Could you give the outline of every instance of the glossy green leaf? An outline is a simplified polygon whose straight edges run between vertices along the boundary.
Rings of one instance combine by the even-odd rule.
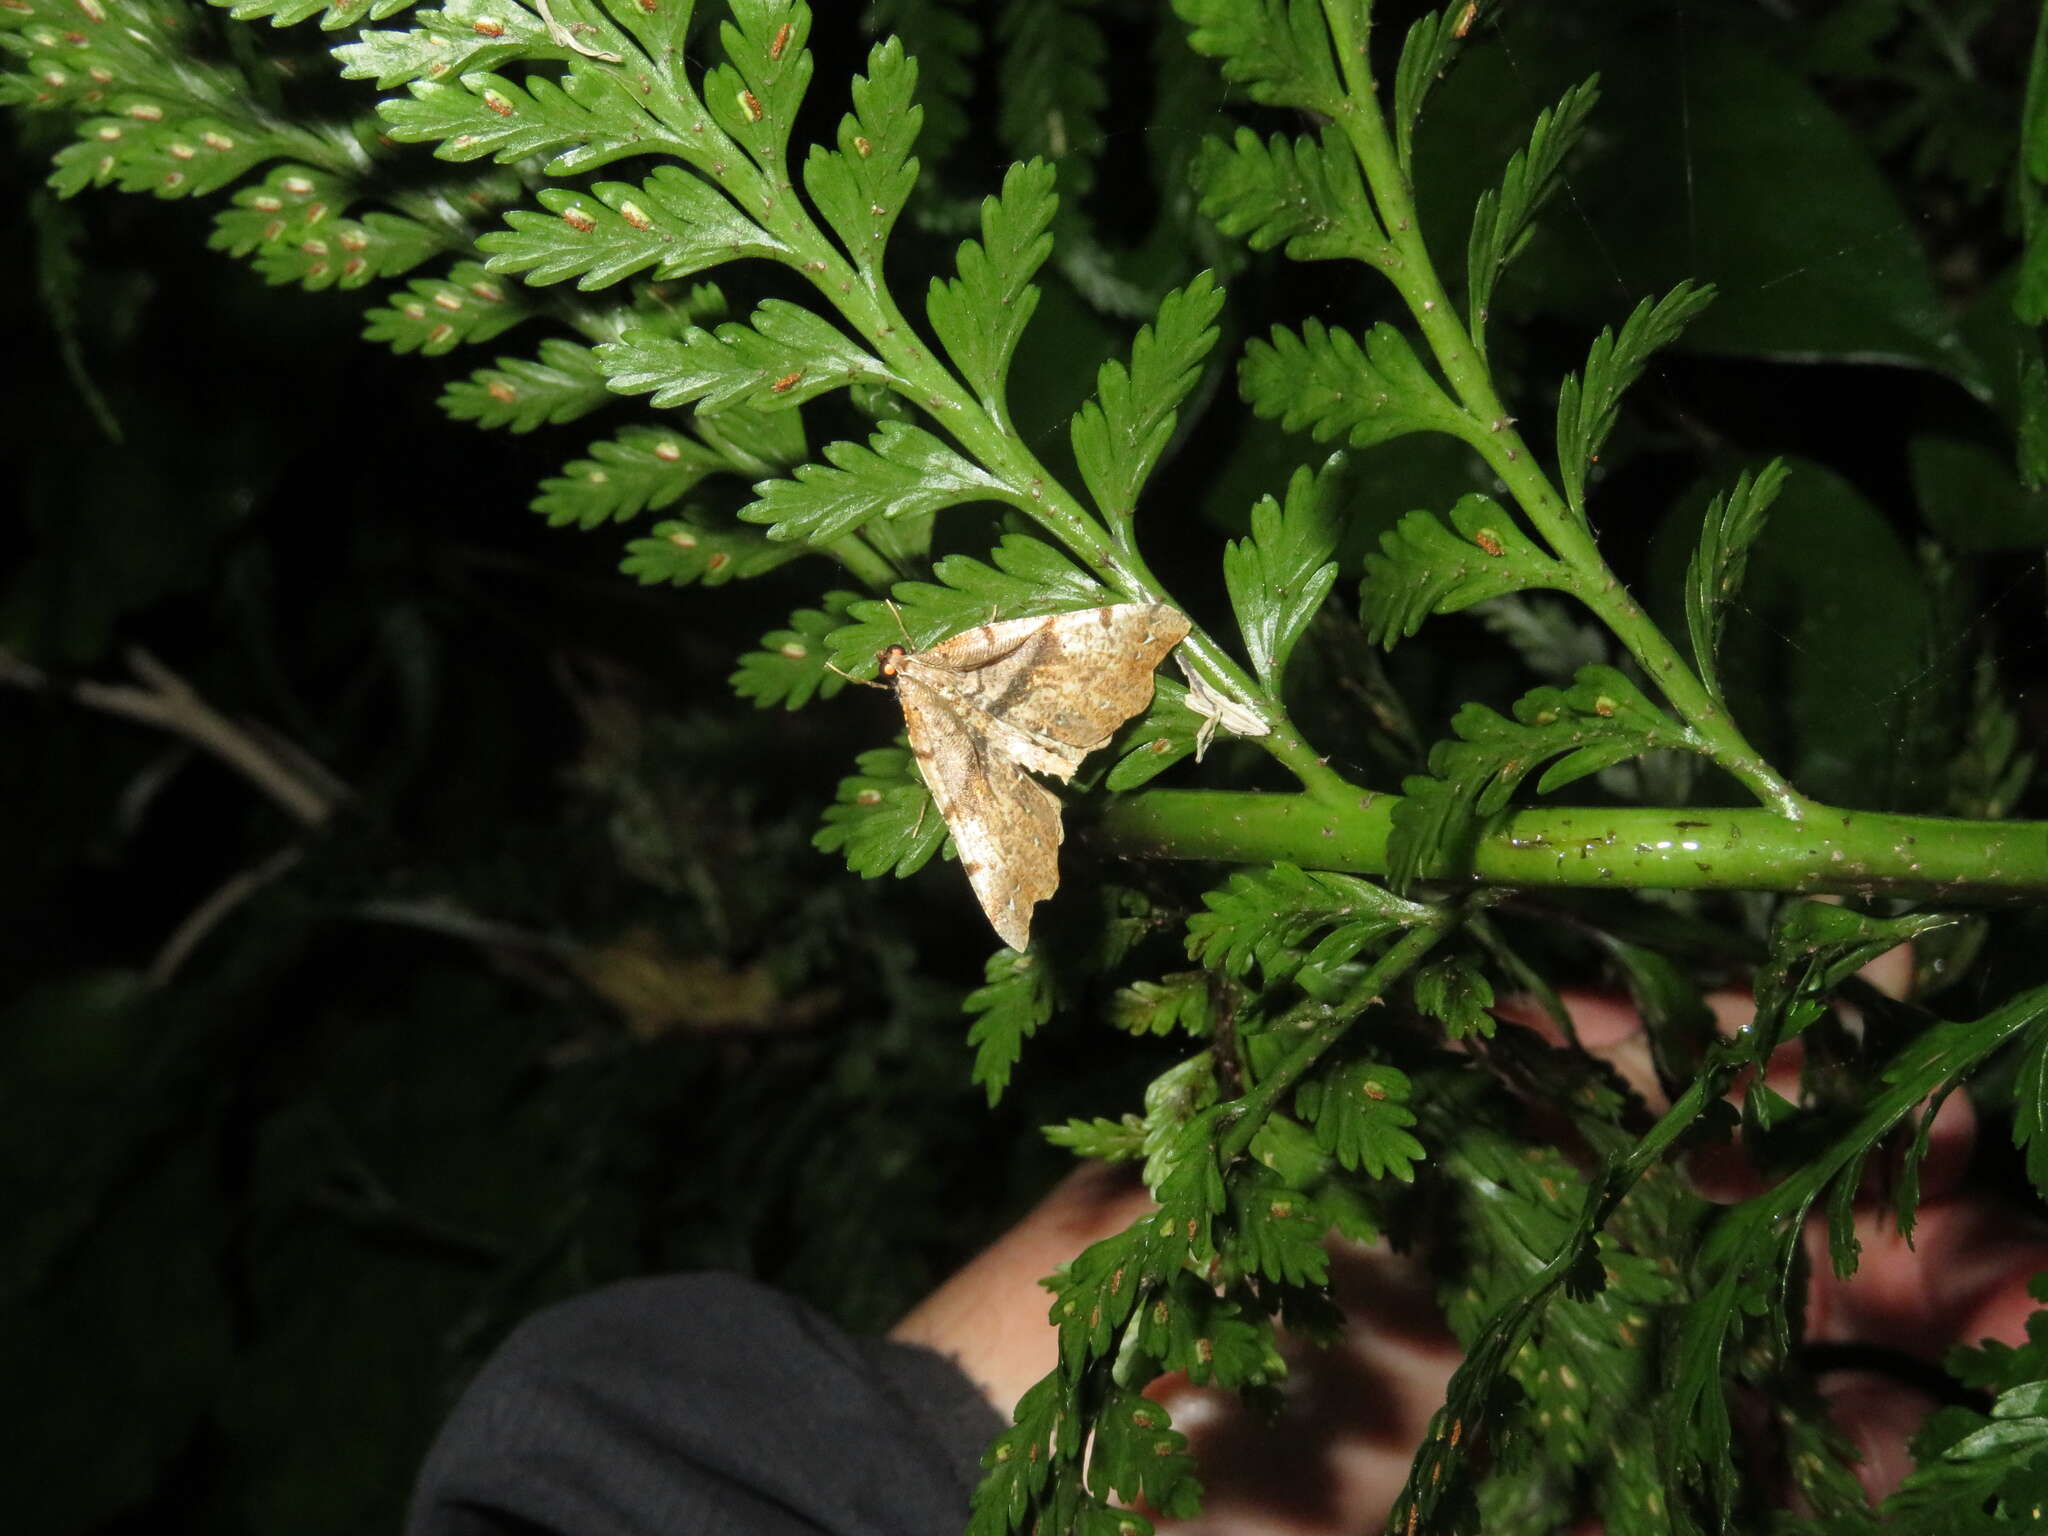
[[[1398,161],[1404,174],[1411,169],[1415,134],[1427,97],[1450,69],[1472,29],[1488,16],[1492,0],[1456,0],[1441,11],[1425,14],[1414,21],[1405,36],[1395,72],[1394,107],[1392,117]]]
[[[1656,351],[1673,343],[1691,320],[1714,300],[1713,289],[1682,282],[1658,301],[1642,300],[1617,332],[1604,328],[1593,344],[1583,374],[1568,376],[1559,392],[1557,419],[1557,452],[1559,473],[1567,500],[1583,521],[1585,515],[1584,480],[1614,424],[1621,395],[1633,384]]]
[[[867,24],[871,33],[900,39],[906,53],[917,62],[924,122],[921,138],[928,161],[942,160],[969,129],[968,105],[976,87],[973,60],[982,50],[984,16],[972,0],[874,0],[868,8]]]
[[[1204,718],[1188,707],[1188,689],[1163,675],[1155,680],[1154,698],[1147,711],[1118,732],[1112,748],[1122,753],[1103,778],[1103,787],[1119,794],[1147,783],[1195,752]]]
[[[1322,1244],[1324,1229],[1316,1202],[1303,1191],[1290,1188],[1260,1170],[1232,1178],[1230,1216],[1236,1227],[1234,1248],[1242,1253],[1245,1269],[1289,1286],[1322,1286],[1328,1281],[1328,1256]]]
[[[1188,1438],[1173,1428],[1175,1418],[1148,1397],[1120,1391],[1109,1396],[1096,1422],[1096,1443],[1087,1466],[1087,1482],[1097,1493],[1125,1501],[1142,1500],[1171,1520],[1187,1520],[1202,1510],[1202,1487],[1194,1475],[1194,1456],[1188,1453]]]
[[[227,185],[276,152],[270,144],[221,117],[182,115],[174,119],[94,118],[80,124],[81,139],[59,151],[53,158],[49,184],[62,196],[72,196],[90,187],[113,186],[128,192],[144,192],[161,199],[206,195]]]
[[[1489,1038],[1494,1034],[1494,1021],[1488,1012],[1495,1000],[1493,987],[1475,963],[1462,956],[1450,956],[1432,962],[1413,973],[1410,988],[1418,1010],[1444,1024],[1449,1039],[1461,1040],[1475,1036]]]
[[[1310,318],[1298,331],[1276,326],[1268,339],[1254,339],[1246,347],[1239,380],[1245,397],[1258,416],[1278,419],[1289,431],[1307,431],[1318,443],[1341,439],[1358,448],[1423,430],[1456,431],[1464,418],[1417,357],[1406,336],[1386,322],[1373,326],[1363,344],[1348,333]]]
[[[1227,234],[1245,239],[1254,251],[1279,247],[1292,260],[1374,259],[1385,238],[1372,211],[1355,156],[1335,128],[1325,128],[1319,138],[1274,136],[1263,141],[1251,129],[1240,127],[1231,143],[1210,136],[1203,141],[1193,172],[1203,211]]]
[[[1130,364],[1106,361],[1098,372],[1096,394],[1073,418],[1070,429],[1076,462],[1098,508],[1112,524],[1128,523],[1144,484],[1170,440],[1177,421],[1177,409],[1199,381],[1202,363],[1219,335],[1213,323],[1224,297],[1206,271],[1165,297],[1152,324],[1142,327],[1133,343]]]
[[[1432,918],[1431,909],[1397,898],[1376,884],[1354,876],[1302,869],[1282,862],[1264,871],[1242,871],[1202,897],[1206,910],[1189,918],[1187,947],[1190,958],[1235,979],[1247,976],[1256,966],[1269,983],[1289,979],[1308,963],[1325,970],[1347,963],[1381,939]],[[1307,948],[1311,938],[1319,938],[1312,951]]]
[[[1415,1165],[1426,1159],[1425,1147],[1410,1133],[1417,1119],[1407,1105],[1413,1088],[1409,1077],[1392,1066],[1368,1060],[1354,1060],[1304,1084],[1297,1092],[1297,1102],[1314,1127],[1317,1143],[1347,1170],[1360,1170],[1373,1179],[1391,1178],[1412,1183]]]
[[[1698,544],[1688,565],[1685,592],[1686,621],[1699,675],[1716,701],[1724,703],[1718,668],[1720,641],[1727,609],[1740,590],[1750,545],[1755,541],[1787,473],[1783,461],[1773,460],[1752,476],[1745,471],[1726,495],[1716,495],[1706,510]]]
[[[764,574],[804,554],[802,545],[773,543],[758,530],[713,521],[708,515],[692,515],[655,523],[646,537],[629,541],[619,570],[644,585],[715,586]]]
[[[1478,821],[1504,808],[1527,774],[1548,761],[1537,787],[1540,793],[1559,788],[1608,766],[1656,748],[1697,749],[1691,732],[1648,701],[1623,674],[1604,666],[1583,667],[1570,688],[1539,687],[1516,702],[1512,721],[1477,703],[1466,704],[1452,719],[1453,737],[1438,742],[1429,755],[1429,776],[1412,776],[1404,782],[1405,799],[1396,807],[1389,846],[1390,880],[1397,888],[1412,882],[1423,868],[1462,860]]]
[[[532,508],[546,517],[551,526],[575,525],[587,529],[629,520],[644,511],[664,509],[711,475],[729,470],[725,458],[704,443],[666,428],[626,427],[616,438],[591,444],[590,458],[571,461],[560,476],[543,481]]]
[[[923,429],[900,422],[888,422],[864,445],[844,442],[829,445],[822,451],[826,463],[800,465],[789,478],[763,482],[755,487],[758,498],[739,513],[744,520],[769,525],[771,538],[825,543],[874,519],[918,516],[967,502],[1012,499],[1010,490]]]
[[[799,0],[729,0],[730,19],[719,24],[719,40],[727,62],[706,71],[702,86],[703,101],[717,121],[776,186],[788,183],[783,169],[788,145],[815,66],[807,46],[812,12]]]
[[[1166,1372],[1184,1372],[1193,1383],[1234,1389],[1280,1381],[1288,1374],[1285,1362],[1276,1349],[1273,1326],[1268,1319],[1209,1289],[1189,1273],[1172,1275],[1162,1293],[1136,1314],[1137,1346]]]
[[[736,403],[759,409],[782,409],[855,383],[899,384],[890,371],[827,319],[787,301],[770,299],[757,308],[746,325],[731,321],[711,331],[692,326],[678,339],[647,330],[629,331],[618,341],[604,343],[596,350],[611,389],[623,394],[649,393],[657,408],[697,402],[701,411],[714,412]]]
[[[1542,552],[1507,511],[1489,496],[1472,494],[1462,497],[1449,513],[1449,526],[1433,512],[1411,512],[1380,540],[1380,552],[1366,556],[1360,614],[1368,637],[1387,648],[1415,633],[1430,614],[1455,612],[1474,604],[1525,589],[1564,586],[1570,578],[1566,568]]]
[[[957,254],[958,277],[933,280],[927,300],[928,319],[955,366],[984,400],[999,406],[1005,396],[1004,382],[1015,349],[1038,304],[1039,290],[1030,280],[1053,248],[1047,229],[1057,206],[1051,166],[1041,160],[1010,166],[1000,194],[983,200],[980,211],[981,240],[963,242]]]
[[[1137,1116],[1126,1114],[1120,1121],[1097,1117],[1091,1120],[1071,1119],[1061,1125],[1044,1126],[1041,1130],[1048,1143],[1071,1150],[1079,1157],[1114,1163],[1134,1160],[1142,1155],[1143,1127]]]
[[[971,1079],[984,1088],[990,1107],[998,1102],[1021,1055],[1023,1042],[1051,1019],[1055,1002],[1052,975],[1038,955],[1005,947],[997,951],[986,964],[984,985],[969,994],[962,1007],[975,1018],[968,1034],[968,1044],[976,1050]]]
[[[802,707],[814,697],[830,699],[845,686],[846,677],[830,669],[826,639],[842,621],[846,605],[854,599],[851,593],[830,592],[822,609],[799,609],[791,616],[789,627],[765,634],[758,650],[743,654],[730,680],[735,692],[759,708],[781,707],[791,711]]]
[[[274,27],[295,25],[318,16],[321,29],[332,30],[355,25],[366,20],[382,20],[414,4],[417,0],[207,0],[238,20],[268,19]]]
[[[1467,255],[1467,330],[1482,351],[1494,287],[1502,271],[1527,246],[1533,220],[1558,189],[1564,161],[1584,133],[1598,96],[1597,76],[1568,91],[1556,106],[1538,114],[1527,146],[1510,157],[1500,188],[1483,192],[1473,212]]]
[[[857,760],[858,773],[840,781],[836,803],[827,808],[813,842],[822,851],[843,853],[850,870],[868,880],[887,873],[902,879],[923,867],[946,841],[946,831],[914,769],[910,752],[899,747],[862,752]]]
[[[438,356],[460,345],[485,342],[537,313],[518,286],[492,277],[480,262],[457,262],[444,276],[414,279],[384,306],[367,310],[364,339],[389,345],[398,354],[419,351],[423,356]]]
[[[1137,982],[1119,990],[1111,999],[1109,1012],[1112,1024],[1133,1035],[1168,1035],[1178,1028],[1197,1038],[1209,1033],[1211,1018],[1211,996],[1207,977],[1201,972],[1183,972],[1165,977],[1159,982]]]
[[[412,26],[405,30],[364,28],[355,40],[332,49],[344,79],[372,80],[381,92],[418,80],[437,80],[496,68],[510,61],[546,55],[567,56],[567,50],[556,49],[538,15],[525,7],[495,4],[488,0],[446,0],[437,8],[416,8],[411,0],[378,0],[376,20],[410,9]],[[246,2],[230,11],[240,18],[245,12]],[[295,0],[297,9],[309,9],[308,0]]]
[[[917,181],[918,163],[910,154],[922,121],[922,112],[913,99],[919,77],[916,63],[893,37],[875,46],[868,58],[866,75],[854,77],[851,87],[854,111],[839,122],[836,151],[814,145],[803,167],[805,190],[860,271],[871,275],[878,269],[889,235]]]
[[[1003,1536],[1025,1528],[1053,1469],[1060,1424],[1075,1422],[1077,1406],[1061,1373],[1055,1370],[1025,1392],[1014,1408],[1014,1421],[983,1454],[983,1465],[988,1473],[975,1489],[966,1536]]]
[[[1818,464],[1795,460],[1764,528],[1751,547],[1741,600],[1727,611],[1721,646],[1721,680],[1734,714],[1752,741],[1806,793],[1856,807],[1894,805],[1917,783],[1919,757],[1950,744],[1925,736],[1932,716],[1915,708],[1915,688],[1946,676],[1928,669],[1935,643],[1929,594],[1921,573],[1888,521],[1843,477]],[[1691,517],[1681,511],[1672,520],[1670,538],[1690,542]]]
[[[868,601],[851,605],[848,623],[832,636],[836,664],[857,676],[871,676],[877,650],[899,642],[919,651],[967,628],[990,620],[1078,610],[1101,605],[1108,594],[1104,587],[1053,546],[1024,534],[1007,535],[984,561],[962,554],[944,557],[933,566],[934,582],[901,582],[892,587],[893,602]]]
[[[595,351],[557,337],[542,341],[536,359],[501,357],[496,367],[479,370],[468,379],[451,384],[441,399],[442,408],[457,420],[470,420],[485,428],[503,428],[521,434],[545,424],[562,425],[603,407],[611,398]]]
[[[642,186],[600,181],[587,192],[543,187],[536,197],[549,214],[514,209],[505,216],[510,229],[484,234],[476,243],[489,254],[486,265],[493,273],[518,274],[532,284],[547,284],[575,277],[580,290],[603,288],[650,267],[660,277],[683,277],[742,257],[779,258],[787,254],[785,245],[742,214],[719,189],[676,166],[663,166]]]
[[[1251,509],[1251,537],[1226,544],[1223,560],[1225,582],[1253,668],[1269,693],[1278,696],[1289,657],[1336,582],[1338,566],[1330,559],[1338,542],[1337,483],[1342,473],[1342,462],[1333,462],[1319,475],[1303,465],[1289,482],[1284,505],[1268,496]]]
[[[459,162],[488,158],[507,163],[536,155],[549,155],[548,173],[558,176],[593,170],[622,158],[664,151],[688,159],[693,149],[647,113],[638,95],[610,69],[578,58],[559,81],[533,74],[517,80],[485,70],[463,76],[459,83],[421,78],[408,84],[409,96],[385,98],[378,106],[389,136],[397,142],[434,144],[437,158]]]
[[[2013,1143],[2024,1151],[2027,1173],[2037,1192],[2048,1190],[2048,1030],[2037,1026],[2026,1036],[2019,1070],[2013,1089]]]
[[[1189,43],[1198,54],[1220,60],[1224,78],[1242,85],[1253,101],[1268,107],[1295,107],[1335,118],[1343,109],[1345,96],[1332,56],[1328,32],[1317,0],[1174,0],[1174,10],[1189,27]]]

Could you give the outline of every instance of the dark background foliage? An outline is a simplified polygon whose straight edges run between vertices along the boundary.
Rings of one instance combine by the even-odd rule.
[[[749,711],[725,685],[733,660],[804,588],[647,592],[617,574],[615,541],[549,530],[523,507],[577,439],[481,436],[439,414],[440,370],[361,345],[359,297],[273,290],[206,250],[197,211],[102,194],[62,205],[42,194],[34,144],[10,159],[3,318],[11,558],[3,597],[7,641],[55,677],[127,681],[124,648],[143,645],[222,713],[312,756],[346,788],[332,823],[296,867],[213,929],[162,986],[147,974],[169,936],[213,891],[295,841],[298,828],[244,779],[173,739],[48,692],[0,692],[0,780],[10,804],[0,861],[0,1175],[9,1219],[0,1318],[24,1530],[388,1530],[428,1433],[469,1370],[516,1319],[548,1301],[621,1276],[703,1266],[762,1273],[858,1327],[881,1328],[1059,1164],[1033,1135],[1027,1098],[992,1117],[966,1078],[958,1005],[987,946],[979,917],[936,878],[874,896],[809,845],[852,743],[887,739],[889,701],[864,694],[808,715]]]
[[[428,1433],[469,1370],[516,1319],[550,1300],[632,1273],[717,1265],[764,1275],[859,1328],[882,1327],[1060,1166],[1031,1126],[1125,1107],[1164,1057],[1057,1025],[1033,1046],[999,1111],[967,1084],[959,1004],[990,944],[951,867],[864,887],[809,842],[850,756],[893,733],[887,700],[855,692],[800,714],[746,709],[725,685],[734,658],[818,591],[803,569],[684,595],[617,576],[618,537],[550,530],[523,508],[591,431],[480,434],[441,416],[436,394],[478,360],[424,362],[360,344],[361,297],[273,288],[205,248],[207,209],[100,193],[61,203],[39,186],[60,134],[15,114],[0,229],[0,455],[9,499],[0,642],[57,686],[0,691],[0,1213],[0,1359],[8,1363],[10,1520],[36,1532],[388,1530]],[[1998,655],[2032,714],[2046,508],[2013,477],[2016,369],[1997,341],[2018,249],[2006,182],[2032,23],[2028,7],[1936,7],[1975,72],[1966,79],[1910,5],[1843,4],[1776,21],[1744,5],[1509,8],[1502,44],[1475,54],[1432,103],[1417,180],[1450,255],[1471,202],[1541,105],[1597,67],[1608,91],[1568,199],[1502,296],[1493,334],[1508,388],[1542,395],[1639,296],[1688,275],[1719,282],[1723,300],[1633,400],[1600,494],[1602,528],[1624,573],[1668,594],[1710,478],[1768,452],[1805,461],[1758,560],[1731,646],[1757,732],[1807,790],[1846,802],[1940,811],[1979,655]],[[1177,97],[1121,62],[1154,48],[1149,7],[1103,6],[1104,129],[1061,174],[1118,279],[1145,293],[1230,255],[1167,181],[1223,101],[1214,82]],[[300,840],[274,802],[208,755],[68,695],[70,679],[124,680],[139,646],[336,803],[303,855],[168,967],[163,947],[209,896]],[[1147,504],[1155,565],[1195,609],[1217,608],[1216,543],[1303,451],[1237,411],[1224,373]],[[1047,433],[1129,329],[1111,291],[1056,278],[1013,386],[1020,419]],[[1479,624],[1438,626],[1390,666],[1425,740],[1463,697],[1508,698],[1527,677]],[[1360,455],[1346,572],[1394,516],[1470,489],[1473,467],[1430,439]],[[1369,322],[1382,300],[1345,273],[1239,269],[1222,357],[1274,315]],[[1360,728],[1355,658],[1339,637],[1309,656],[1303,722],[1367,779],[1392,780],[1403,733]],[[1021,132],[976,119],[944,166],[946,187],[972,197],[993,187]],[[866,43],[843,12],[816,36],[821,87],[845,79]]]

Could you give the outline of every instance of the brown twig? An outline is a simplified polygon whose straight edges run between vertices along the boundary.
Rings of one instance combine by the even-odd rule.
[[[164,731],[212,754],[262,791],[304,829],[316,829],[326,821],[348,792],[344,784],[297,746],[260,727],[235,723],[216,710],[186,681],[140,647],[130,647],[124,657],[140,684],[59,680],[5,648],[0,648],[0,685],[57,695],[99,712]],[[152,986],[165,986],[200,942],[235,909],[299,862],[304,846],[296,842],[230,877],[188,914],[161,945],[146,972]]]
[[[318,827],[330,816],[346,790],[323,769],[309,773],[312,761],[294,747],[287,753],[259,739],[257,733],[222,716],[185,681],[140,647],[129,647],[125,659],[143,686],[90,680],[63,682],[0,647],[0,683],[33,691],[56,693],[91,709],[166,731],[205,749],[242,775],[306,828]]]
[[[158,950],[146,973],[151,987],[165,986],[204,937],[238,906],[297,864],[303,855],[303,846],[296,844],[285,847],[259,863],[232,876],[190,912]]]

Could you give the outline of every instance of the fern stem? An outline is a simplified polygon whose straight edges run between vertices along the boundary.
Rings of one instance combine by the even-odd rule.
[[[1817,806],[1797,824],[1770,810],[1550,807],[1514,811],[1493,821],[1464,858],[1423,868],[1425,879],[1528,888],[1749,890],[1950,900],[2048,896],[2048,823],[1971,821]],[[1387,872],[1387,836],[1400,796],[1359,793],[1347,809],[1315,797],[1218,791],[1147,790],[1125,796],[1105,810],[1098,825],[1113,851],[1125,856],[1252,863],[1286,860],[1306,867],[1375,875]]]
[[[783,162],[755,167],[723,138],[709,165],[703,155],[681,151],[749,217],[757,219],[788,247],[782,263],[802,277],[889,369],[894,385],[964,452],[1005,486],[1009,503],[1032,519],[1110,587],[1130,600],[1166,603],[1170,600],[1139,554],[1124,523],[1112,535],[1049,471],[1012,425],[1000,390],[979,397],[903,313],[885,280],[880,260],[849,259],[796,191]],[[1279,701],[1271,698],[1212,638],[1198,630],[1183,643],[1194,664],[1227,691],[1260,700],[1272,729],[1259,742],[1297,777],[1309,793],[1335,806],[1348,803],[1359,791],[1330,769],[1287,719]],[[886,590],[896,575],[871,549],[834,547],[829,552],[877,590]],[[701,126],[691,114],[665,114],[658,98],[649,106],[684,137]]]
[[[1218,1162],[1225,1167],[1244,1154],[1279,1101],[1388,989],[1391,984],[1414,967],[1458,925],[1447,911],[1441,921],[1430,921],[1409,930],[1368,969],[1367,973],[1334,1004],[1310,1003],[1295,1011],[1301,1017],[1276,1021],[1274,1029],[1301,1028],[1307,1031],[1284,1059],[1241,1099],[1236,1119],[1218,1146]]]
[[[854,577],[876,593],[886,594],[899,574],[888,560],[859,537],[850,535],[817,547],[825,554],[836,560]]]
[[[912,387],[912,398],[968,454],[1013,490],[1012,503],[1060,542],[1092,572],[1122,596],[1134,601],[1168,603],[1172,601],[1128,537],[1113,537],[1053,475],[1013,429],[997,403],[977,401],[918,334],[884,285],[858,275],[806,216],[805,227],[815,246],[803,253],[812,264],[803,271],[826,301],[851,323],[900,380]],[[1361,791],[1330,769],[1287,719],[1283,709],[1198,625],[1183,644],[1196,666],[1229,691],[1263,701],[1272,729],[1259,743],[1293,773],[1310,795],[1334,805],[1350,804]]]
[[[1353,805],[1365,791],[1331,769],[1293,725],[1280,701],[1271,697],[1200,625],[1194,625],[1181,648],[1191,657],[1193,666],[1213,682],[1221,681],[1226,689],[1261,701],[1272,729],[1258,741],[1275,759],[1294,773],[1310,797],[1335,808]],[[1129,540],[1120,540],[1119,568],[1126,574],[1128,594],[1146,601],[1167,601],[1160,585]]]
[[[1685,663],[1664,634],[1602,562],[1598,569],[1598,586],[1590,582],[1576,594],[1609,629],[1700,738],[1709,757],[1780,817],[1796,822],[1821,812],[1822,807],[1799,793],[1768,762],[1747,739],[1691,666]]]
[[[1465,412],[1468,424],[1461,434],[1497,474],[1551,550],[1580,576],[1573,593],[1610,629],[1699,737],[1709,756],[1780,817],[1797,822],[1820,809],[1793,789],[1750,743],[1660,629],[1648,619],[1608,566],[1589,530],[1549,480],[1496,392],[1485,355],[1468,334],[1438,275],[1421,232],[1410,184],[1398,161],[1360,38],[1355,36],[1346,6],[1325,6],[1349,98],[1340,125],[1370,187],[1391,254],[1380,265],[1409,308]]]

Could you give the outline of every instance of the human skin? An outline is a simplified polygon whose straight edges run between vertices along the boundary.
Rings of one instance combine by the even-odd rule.
[[[1382,1247],[1333,1246],[1332,1281],[1350,1324],[1342,1341],[1328,1352],[1282,1342],[1291,1370],[1278,1420],[1262,1423],[1241,1411],[1234,1396],[1169,1378],[1152,1389],[1193,1443],[1206,1489],[1204,1514],[1194,1520],[1161,1524],[1181,1536],[1350,1536],[1383,1523],[1404,1482],[1410,1461],[1460,1356],[1435,1307],[1422,1263]],[[1922,1202],[1912,1244],[1898,1236],[1888,1205],[1874,1199],[1858,1206],[1861,1266],[1848,1281],[1834,1277],[1821,1224],[1810,1225],[1806,1340],[1823,1345],[1866,1346],[1933,1364],[1957,1342],[2024,1341],[2029,1278],[2048,1265],[2048,1232],[2000,1202],[1961,1185],[1977,1126],[1966,1097],[1952,1094],[1935,1122],[1922,1172]],[[1055,1365],[1058,1346],[1040,1279],[1097,1239],[1115,1234],[1150,1207],[1149,1197],[1128,1170],[1089,1164],[1069,1175],[1030,1213],[911,1311],[891,1335],[951,1355],[1006,1419],[1019,1395]],[[1884,1372],[1837,1370],[1820,1381],[1837,1422],[1864,1457],[1858,1473],[1872,1498],[1883,1497],[1912,1467],[1905,1443],[1933,1400]],[[1661,1102],[1639,1020],[1625,1001],[1578,993],[1567,999],[1579,1038],[1653,1104]],[[1739,1200],[1758,1186],[1738,1154],[1725,1150],[1689,1166],[1696,1186],[1712,1200]],[[1710,999],[1725,1029],[1748,1020],[1748,998],[1730,993]],[[1768,1077],[1782,1092],[1797,1093],[1797,1051],[1775,1057]],[[1510,1004],[1498,1010],[1504,1021],[1545,1029],[1537,1010]]]

